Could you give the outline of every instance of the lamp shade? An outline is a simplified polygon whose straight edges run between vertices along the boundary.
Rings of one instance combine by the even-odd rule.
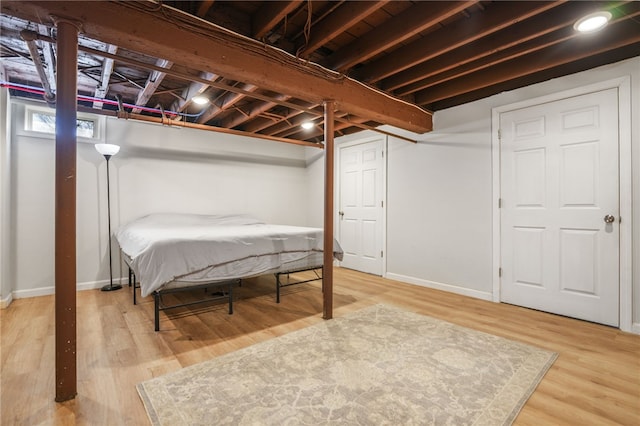
[[[119,152],[120,148],[120,146],[119,145],[111,144],[95,144],[95,149],[101,154],[105,156],[111,156],[115,155]]]

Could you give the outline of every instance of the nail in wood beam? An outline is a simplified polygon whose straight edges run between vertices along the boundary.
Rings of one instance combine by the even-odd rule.
[[[76,159],[77,83],[78,27],[69,21],[59,19],[56,23],[57,29],[57,88],[56,115],[55,166],[55,353],[56,401],[61,402],[75,398],[77,390],[76,351]]]
[[[325,127],[324,131],[325,145],[325,178],[324,223],[323,268],[323,319],[333,319],[333,243],[334,225],[333,221],[334,215],[334,123],[334,111],[335,105],[333,101],[324,101],[324,119]]]

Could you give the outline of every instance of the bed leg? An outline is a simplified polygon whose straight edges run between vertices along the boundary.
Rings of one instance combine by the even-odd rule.
[[[137,303],[136,287],[135,280],[135,274],[133,274],[133,304],[136,305]]]
[[[234,282],[232,280],[229,284],[229,313],[230,315],[233,314],[233,286]]]
[[[160,301],[159,300],[160,297],[157,291],[153,293],[154,297],[154,318],[155,332],[159,331],[160,327],[159,322],[159,315],[160,311],[159,306]]]
[[[276,274],[276,303],[280,303],[280,274]]]

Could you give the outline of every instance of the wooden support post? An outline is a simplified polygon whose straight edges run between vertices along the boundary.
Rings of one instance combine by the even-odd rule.
[[[57,20],[57,87],[58,91],[56,101],[55,180],[55,351],[56,401],[60,402],[73,399],[77,393],[76,348],[76,161],[77,81],[78,27],[72,22],[65,20]]]
[[[332,101],[324,101],[324,126],[325,160],[325,179],[324,222],[323,271],[323,319],[331,319],[333,316],[333,265],[334,213],[334,113],[335,103]]]

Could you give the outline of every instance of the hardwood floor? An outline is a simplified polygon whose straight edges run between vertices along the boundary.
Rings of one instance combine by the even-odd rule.
[[[149,422],[134,385],[142,381],[321,321],[322,297],[318,284],[305,284],[284,289],[281,304],[276,305],[274,285],[270,276],[244,282],[239,290],[234,315],[227,315],[226,305],[178,310],[168,316],[161,313],[161,332],[153,332],[153,304],[151,298],[142,299],[137,306],[132,305],[130,287],[115,292],[83,291],[77,294],[77,355],[78,395],[75,400],[59,404],[54,402],[54,296],[17,300],[1,313],[1,425],[145,425]],[[524,407],[514,424],[521,425],[640,425],[640,336],[624,333],[612,328],[504,304],[498,304],[397,282],[338,268],[334,273],[334,317],[377,303],[386,303],[478,330],[559,352],[559,357]]]

